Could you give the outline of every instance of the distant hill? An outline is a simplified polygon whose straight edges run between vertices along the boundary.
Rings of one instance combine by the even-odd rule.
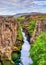
[[[30,15],[41,14],[46,14],[46,13],[42,13],[36,12],[33,12],[29,13],[19,13],[12,15],[0,15],[1,16],[5,17],[9,16],[13,16],[17,17],[26,15]]]
[[[30,13],[19,13],[14,15],[15,17],[27,15],[31,15],[40,14],[45,14],[43,13],[32,12]]]

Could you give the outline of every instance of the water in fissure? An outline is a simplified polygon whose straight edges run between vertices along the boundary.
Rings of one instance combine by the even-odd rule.
[[[27,37],[23,31],[22,30],[23,39],[24,37],[24,42],[22,46],[21,55],[21,60],[23,64],[24,65],[28,65],[32,63],[32,59],[30,58],[29,57],[29,53],[30,45],[27,39]]]
[[[24,42],[22,46],[22,49],[20,51],[16,51],[15,53],[15,50],[12,54],[12,60],[14,61],[14,65],[27,65],[32,64],[32,60],[29,56],[30,45],[27,39],[27,37],[23,31],[21,30],[24,40],[23,39]]]

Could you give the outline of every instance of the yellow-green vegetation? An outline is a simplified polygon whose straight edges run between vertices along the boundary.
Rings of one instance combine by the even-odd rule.
[[[5,61],[7,60],[3,61],[3,65],[15,65],[9,61]],[[1,62],[0,64],[1,65]]]
[[[36,21],[34,20],[30,20],[29,23],[28,28],[30,35],[31,36],[32,36],[35,28]]]
[[[46,14],[34,14],[36,15],[31,15],[31,17],[32,19],[37,21],[38,20],[46,20]]]
[[[28,26],[27,24],[26,28],[28,31],[31,37],[33,35],[35,27],[36,21],[35,20],[31,20],[31,18],[28,22]]]
[[[17,32],[17,36],[16,41],[17,42],[14,47],[15,48],[16,47],[20,50],[22,46],[23,42],[22,43],[23,39],[23,36],[21,30],[21,26],[22,25],[18,24]]]
[[[16,20],[21,21],[25,19],[25,17],[23,16],[19,16],[21,17],[17,17]]]
[[[19,19],[20,23],[18,26],[19,28],[18,29],[18,33],[21,34],[20,27],[20,25],[26,28],[28,31],[31,37],[33,34],[36,22],[36,20],[31,19],[31,17],[26,21],[26,20],[25,16],[21,16],[17,18],[18,21]],[[25,25],[23,22],[27,22],[26,23]]]
[[[32,58],[33,62],[34,63],[30,65],[46,65],[46,33],[41,33],[34,43],[30,50],[30,57]]]
[[[11,54],[12,58],[12,59],[15,65],[19,65],[20,62],[21,64],[21,57],[20,59],[21,55],[21,52],[20,51],[16,51],[15,53],[15,51]]]
[[[21,26],[22,25],[18,24],[17,32],[17,36],[16,40],[18,41],[21,40],[22,42],[23,38],[21,30]]]
[[[26,17],[23,16],[18,17],[19,20],[22,20]]]
[[[20,42],[19,44],[19,42],[13,46],[14,51],[20,51],[22,47],[22,43],[24,42]]]
[[[3,65],[14,65],[12,62],[8,61],[3,61]]]
[[[22,47],[22,43],[20,43],[20,44],[16,46],[19,50],[17,51],[20,51]]]

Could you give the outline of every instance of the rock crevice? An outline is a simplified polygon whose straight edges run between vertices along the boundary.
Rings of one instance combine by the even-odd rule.
[[[31,39],[30,40],[31,43],[33,43],[39,35],[40,34],[43,32],[46,32],[46,20],[40,20],[42,21],[37,21],[35,26],[34,33]]]
[[[8,17],[10,18],[6,17],[8,18],[1,17],[3,18],[0,18],[0,53],[4,55],[5,51],[6,52],[6,56],[8,56],[9,57],[12,51],[11,47],[12,49],[12,45],[13,47],[16,41],[17,31],[17,24],[16,20],[12,17]]]

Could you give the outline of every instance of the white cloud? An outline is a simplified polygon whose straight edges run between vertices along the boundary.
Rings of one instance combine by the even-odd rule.
[[[40,0],[42,1],[34,0],[1,0],[0,3],[0,15],[3,14],[10,14],[8,15],[12,14],[16,13],[14,14],[21,12],[19,13],[26,12],[46,12],[46,8],[43,7],[43,5],[46,5],[46,1]]]
[[[14,15],[16,13],[14,12],[4,11],[0,11],[0,15]]]
[[[41,5],[46,5],[46,1],[33,1],[34,4]]]

